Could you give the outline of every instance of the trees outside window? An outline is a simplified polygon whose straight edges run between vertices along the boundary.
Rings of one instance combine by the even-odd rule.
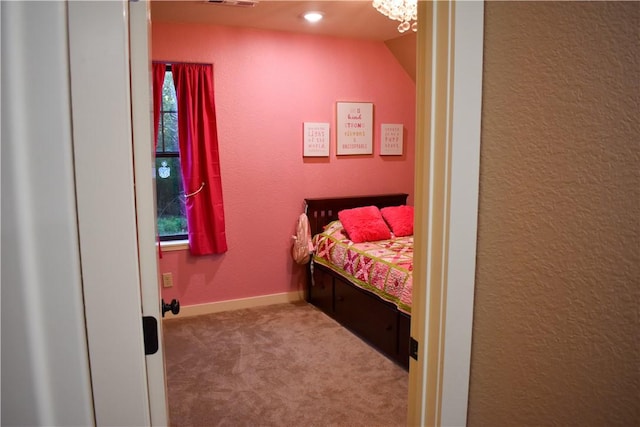
[[[169,67],[165,73],[162,91],[162,100],[160,110],[160,118],[158,128],[158,139],[156,147],[156,158],[155,162],[156,180],[157,218],[158,232],[161,241],[174,240],[187,240],[187,228],[186,209],[180,161],[178,137],[177,102],[172,72]]]

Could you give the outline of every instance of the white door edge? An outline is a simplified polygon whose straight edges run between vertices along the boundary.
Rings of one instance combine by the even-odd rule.
[[[68,13],[74,158],[81,263],[88,345],[96,425],[115,426],[150,426],[149,400],[144,350],[134,189],[131,116],[128,17],[128,2],[121,0],[105,2],[67,2]]]
[[[158,352],[146,356],[147,376],[151,422],[152,426],[168,426],[168,408],[163,347],[163,341],[160,290],[159,291],[156,237],[156,225],[153,169],[154,157],[152,105],[152,86],[150,76],[150,30],[149,3],[145,1],[129,2],[129,17],[131,62],[131,98],[132,106],[135,188],[138,240],[139,264],[141,279],[142,314],[157,319],[158,327]]]

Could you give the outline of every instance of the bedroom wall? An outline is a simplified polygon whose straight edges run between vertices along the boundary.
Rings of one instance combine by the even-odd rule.
[[[640,424],[640,354],[639,339],[640,267],[640,98],[640,2],[486,2],[483,104],[478,248],[468,426],[627,426]]]
[[[160,263],[160,271],[173,273],[174,287],[162,289],[163,299],[179,298],[183,306],[282,293],[302,289],[305,271],[293,262],[290,255],[291,239],[297,217],[302,211],[304,197],[342,196],[391,192],[406,192],[413,199],[415,103],[415,84],[382,42],[376,42],[217,26],[154,23],[152,27],[152,56],[154,60],[213,63],[224,202],[229,251],[219,256],[193,257],[186,250],[164,253]],[[335,132],[335,101],[374,102],[374,155],[336,157],[333,134],[329,158],[302,158],[302,126],[305,121],[328,122]],[[379,156],[379,131],[381,123],[404,123],[404,156]]]

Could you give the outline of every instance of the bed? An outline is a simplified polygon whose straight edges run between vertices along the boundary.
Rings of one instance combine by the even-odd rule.
[[[413,236],[385,239],[355,244],[349,241],[349,235],[344,231],[337,215],[340,211],[369,206],[381,208],[406,205],[407,193],[333,198],[305,198],[305,208],[314,242],[317,246],[308,269],[307,301],[334,319],[404,368],[409,368],[410,317],[411,303]],[[346,261],[336,267],[331,258],[331,253],[344,253],[344,259],[351,258],[360,263],[368,263],[373,266],[367,273],[362,269],[350,269]],[[359,252],[359,246],[364,246],[363,251],[372,250],[375,255],[373,259],[365,258],[366,254]],[[378,284],[368,284],[367,277],[378,275]],[[386,268],[398,268],[392,272]],[[394,261],[399,266],[390,266]]]

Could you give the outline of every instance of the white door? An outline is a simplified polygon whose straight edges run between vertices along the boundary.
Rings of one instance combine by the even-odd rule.
[[[137,210],[138,241],[142,304],[143,315],[158,319],[158,349],[156,354],[146,356],[151,417],[151,425],[156,426],[168,425],[167,395],[164,366],[161,302],[159,285],[158,252],[156,245],[156,225],[154,189],[155,184],[153,170],[155,145],[153,140],[152,97],[152,86],[150,76],[150,26],[149,3],[145,1],[129,2],[130,56],[134,160],[135,191]]]
[[[68,2],[69,45],[74,156],[82,273],[88,344],[96,425],[123,426],[167,425],[167,416],[162,344],[157,353],[145,357],[141,316],[154,316],[160,322],[157,271],[154,240],[155,236],[151,166],[150,83],[148,70],[147,3],[121,1],[103,2]],[[135,116],[135,126],[132,126],[132,109]],[[131,33],[128,27],[131,15]]]

